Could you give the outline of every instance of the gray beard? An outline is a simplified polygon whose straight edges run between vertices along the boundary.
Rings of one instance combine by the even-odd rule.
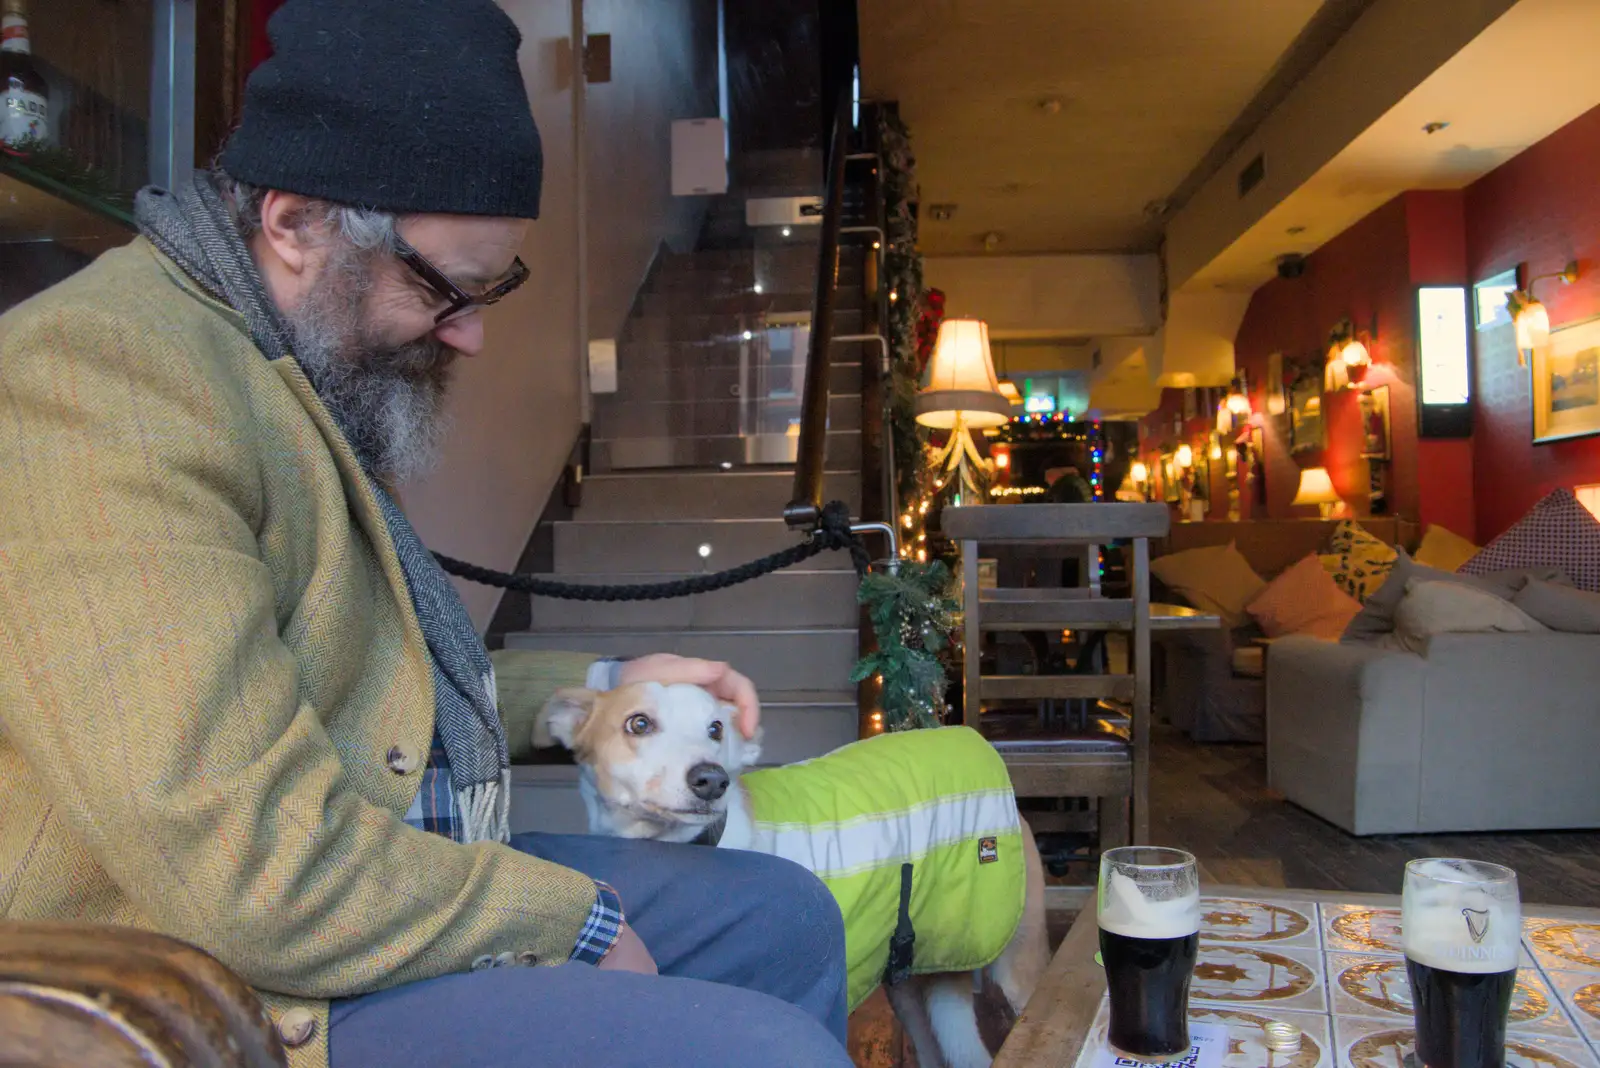
[[[297,308],[283,317],[291,334],[294,356],[368,473],[391,486],[430,472],[437,463],[448,424],[443,402],[456,353],[431,335],[399,346],[378,341],[362,314],[370,267],[368,258],[356,249],[347,248],[335,254],[313,288]]]

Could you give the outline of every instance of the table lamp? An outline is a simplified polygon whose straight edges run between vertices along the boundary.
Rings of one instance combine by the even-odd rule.
[[[971,468],[984,466],[970,435],[970,429],[1002,426],[1011,419],[1011,404],[1000,391],[992,362],[987,325],[982,319],[945,319],[940,326],[924,384],[919,391],[914,407],[916,422],[930,428],[951,430],[948,443],[930,465],[953,473],[958,479],[957,504],[965,492],[981,500],[982,492]]]
[[[1329,472],[1323,467],[1302,469],[1297,493],[1290,506],[1318,505],[1321,518],[1330,518],[1335,514],[1336,506],[1341,505],[1342,500],[1334,489]]]

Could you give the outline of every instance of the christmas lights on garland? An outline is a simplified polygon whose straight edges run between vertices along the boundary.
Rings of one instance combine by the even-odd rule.
[[[904,561],[893,571],[874,571],[863,578],[857,600],[868,608],[878,647],[859,661],[851,679],[858,683],[876,675],[881,683],[877,712],[873,714],[874,729],[892,731],[940,726],[948,709],[946,698],[954,634],[959,624],[959,605],[952,573],[940,560],[927,563]]]

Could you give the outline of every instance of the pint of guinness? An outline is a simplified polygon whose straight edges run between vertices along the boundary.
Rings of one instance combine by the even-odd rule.
[[[1417,1033],[1417,1059],[1427,1068],[1504,1068],[1506,1025],[1520,957],[1520,903],[1515,872],[1498,865],[1455,859],[1423,859],[1407,864],[1402,911],[1402,937]]]
[[[1107,851],[1102,857],[1098,901],[1099,941],[1108,985],[1110,1016],[1108,1043],[1117,1052],[1141,1061],[1158,1062],[1184,1057],[1191,1048],[1187,1017],[1189,988],[1198,950],[1199,890],[1195,857],[1179,850],[1154,847],[1131,847]]]

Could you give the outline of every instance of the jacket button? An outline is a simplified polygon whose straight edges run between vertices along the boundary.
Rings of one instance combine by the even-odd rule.
[[[392,745],[388,751],[386,757],[387,766],[396,774],[405,775],[415,770],[418,764],[416,756],[399,745]]]
[[[516,961],[516,955],[508,951],[498,954],[495,958],[495,967],[499,968],[515,966]]]
[[[470,966],[472,971],[477,972],[486,970],[495,966],[495,959],[493,955],[488,954],[484,954],[479,956],[472,961]]]
[[[538,965],[538,956],[532,951],[523,951],[517,954],[517,963],[522,966],[527,967],[533,967]]]
[[[303,1045],[313,1037],[316,1031],[317,1021],[314,1013],[309,1009],[302,1007],[296,1007],[285,1012],[277,1023],[277,1031],[285,1047],[292,1049]]]

